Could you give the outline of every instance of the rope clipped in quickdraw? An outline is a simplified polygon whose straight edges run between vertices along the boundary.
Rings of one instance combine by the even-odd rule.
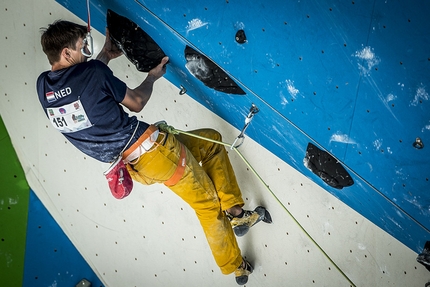
[[[81,49],[81,53],[85,56],[89,58],[94,54],[94,53],[93,39],[91,35],[91,30],[90,11],[90,0],[87,0],[87,13],[88,17],[87,22],[87,32],[86,36],[83,40],[83,46]]]
[[[248,115],[245,119],[245,124],[241,132],[237,138],[235,140],[231,146],[231,149],[236,148],[238,148],[243,144],[245,136],[244,135],[246,130],[249,125],[255,114],[259,112],[259,111],[258,107],[254,104],[251,105],[250,111]],[[237,143],[240,139],[240,141],[237,145]]]

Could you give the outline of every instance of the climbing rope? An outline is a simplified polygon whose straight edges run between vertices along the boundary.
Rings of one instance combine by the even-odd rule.
[[[351,285],[353,287],[357,287],[352,281],[340,268],[330,257],[323,249],[312,237],[299,222],[294,216],[280,200],[265,182],[262,178],[238,149],[238,146],[233,146],[235,145],[200,136],[195,134],[180,130],[176,129],[165,122],[160,122],[155,124],[162,130],[168,133],[173,134],[182,134],[197,138],[218,144],[226,146],[235,151],[248,167],[265,187],[272,195],[275,199],[289,215],[299,227],[306,235],[317,247],[324,255],[335,267]]]

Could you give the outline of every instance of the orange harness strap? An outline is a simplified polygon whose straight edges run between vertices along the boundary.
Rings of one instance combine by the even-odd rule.
[[[166,181],[164,183],[167,187],[177,184],[182,177],[185,171],[186,163],[186,151],[184,146],[181,142],[181,151],[177,167],[173,175]]]
[[[146,140],[157,130],[158,130],[158,127],[154,125],[150,125],[143,134],[139,137],[137,141],[126,150],[123,154],[122,158],[125,159],[135,150]]]

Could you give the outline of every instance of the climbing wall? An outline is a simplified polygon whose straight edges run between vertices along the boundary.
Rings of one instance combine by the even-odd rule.
[[[78,17],[52,0],[20,2],[8,1],[1,4],[1,44],[0,111],[30,185],[47,209],[98,276],[105,286],[235,286],[234,276],[225,276],[221,274],[212,258],[203,233],[195,216],[188,206],[162,185],[144,187],[137,184],[129,198],[119,201],[111,196],[102,173],[108,166],[83,155],[51,127],[38,102],[35,89],[35,81],[39,73],[50,68],[40,48],[40,28],[60,18],[84,23],[80,18],[85,18],[85,1],[73,1],[82,13]],[[274,142],[264,147],[259,142],[262,138],[246,138],[240,150],[278,198],[276,199],[256,177],[238,155],[230,150],[229,154],[243,192],[247,209],[264,204],[271,212],[274,222],[271,226],[260,223],[253,228],[248,235],[238,241],[244,255],[254,264],[255,270],[246,286],[423,286],[430,278],[428,271],[415,261],[417,253],[351,208],[314,181],[315,177],[297,172],[303,163],[288,164],[272,151],[277,142],[267,134]],[[138,117],[147,122],[153,122],[163,119],[177,128],[186,130],[204,127],[215,127],[222,133],[226,142],[233,142],[242,127],[252,101],[247,97],[239,98],[240,104],[235,113],[227,109],[217,115],[212,111],[220,111],[219,105],[229,107],[229,101],[237,101],[236,96],[226,95],[217,101],[204,92],[204,85],[197,82],[190,76],[179,78],[176,74],[185,73],[183,50],[171,55],[168,76],[173,82],[162,79],[156,83],[155,92],[149,104]],[[110,66],[116,75],[133,88],[145,77],[123,57],[112,62]],[[270,115],[268,107],[261,100],[255,103],[262,108],[249,127],[250,134],[257,132],[265,120],[275,129],[280,128]],[[93,18],[98,30],[103,32],[104,5],[92,2]],[[103,45],[104,36],[94,30],[96,51]],[[254,80],[265,69],[277,68],[276,61],[274,67],[258,66]],[[299,139],[297,143],[304,155],[307,140]],[[293,79],[298,98],[302,89],[298,79]],[[149,26],[156,27],[150,16],[140,17]],[[235,119],[232,124],[224,120],[229,112]],[[167,42],[166,53],[175,47],[175,42]],[[180,84],[189,92],[180,96]],[[288,150],[287,146],[279,145],[278,150]],[[324,47],[324,55],[330,50]],[[317,95],[325,94],[317,89]],[[296,128],[284,126],[290,131]],[[165,39],[170,39],[166,30]]]
[[[430,10],[430,5],[424,1],[409,6],[405,1],[394,2],[371,0],[358,2],[330,1],[288,1],[254,2],[255,6],[249,6],[246,1],[222,1],[218,2],[172,1],[129,1],[99,0],[93,25],[100,30],[104,30],[106,9],[112,9],[143,27],[172,59],[170,71],[166,77],[178,88],[184,87],[190,96],[237,128],[243,126],[243,116],[252,104],[256,104],[263,115],[256,118],[247,134],[274,154],[418,253],[430,235],[429,194],[425,191],[430,187],[427,160],[430,154],[424,146],[429,136],[428,121],[428,93],[425,88],[430,81],[430,62],[427,48],[429,40],[427,33],[429,27],[426,16]],[[308,165],[303,163],[309,143],[329,153],[346,168],[355,184],[345,189],[334,188],[310,171]],[[192,48],[218,65],[214,70],[206,64],[200,66],[198,73],[225,71],[246,94],[242,95],[222,93],[199,80],[185,67],[190,64],[187,58],[187,46]],[[86,19],[86,12],[81,5],[64,1],[58,1],[82,19]],[[245,31],[246,41],[236,41],[236,35],[239,30]]]

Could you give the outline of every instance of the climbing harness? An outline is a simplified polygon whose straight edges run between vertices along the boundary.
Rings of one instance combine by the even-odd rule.
[[[239,135],[235,140],[231,146],[230,148],[232,149],[234,148],[238,148],[243,144],[245,136],[244,135],[245,132],[249,125],[255,114],[259,112],[259,111],[258,107],[254,104],[251,105],[250,111],[248,115],[245,119],[245,124]],[[240,139],[240,141],[237,145],[237,143]]]
[[[312,237],[299,222],[294,216],[287,208],[279,199],[265,182],[262,178],[237,148],[243,143],[244,133],[250,122],[255,114],[259,111],[257,107],[253,104],[247,118],[245,120],[245,126],[235,142],[241,137],[242,141],[239,145],[231,144],[200,136],[195,134],[180,130],[173,128],[175,127],[170,126],[164,121],[157,122],[155,125],[165,132],[172,134],[182,134],[197,138],[211,142],[229,147],[236,152],[239,156],[253,173],[272,195],[275,199],[289,215],[298,226],[323,254],[329,261],[342,275],[346,280],[350,283],[351,287],[357,287],[352,281],[340,268],[323,249]]]
[[[90,11],[90,0],[87,0],[87,16],[88,14],[87,23],[87,32],[86,36],[83,40],[83,46],[81,49],[81,53],[85,56],[89,58],[93,56],[94,52],[93,39],[91,35],[91,30]]]
[[[129,163],[133,162],[145,153],[149,151],[153,146],[155,144],[159,134],[159,129],[154,125],[150,125],[140,137],[128,148],[122,153],[122,159],[126,162],[124,163]],[[125,146],[128,146],[129,142],[128,144]]]
[[[172,176],[166,181],[163,184],[169,187],[174,185],[179,182],[179,181],[182,177],[185,171],[186,165],[186,151],[184,146],[181,142],[181,150],[180,155],[178,160],[178,164],[176,169]]]

